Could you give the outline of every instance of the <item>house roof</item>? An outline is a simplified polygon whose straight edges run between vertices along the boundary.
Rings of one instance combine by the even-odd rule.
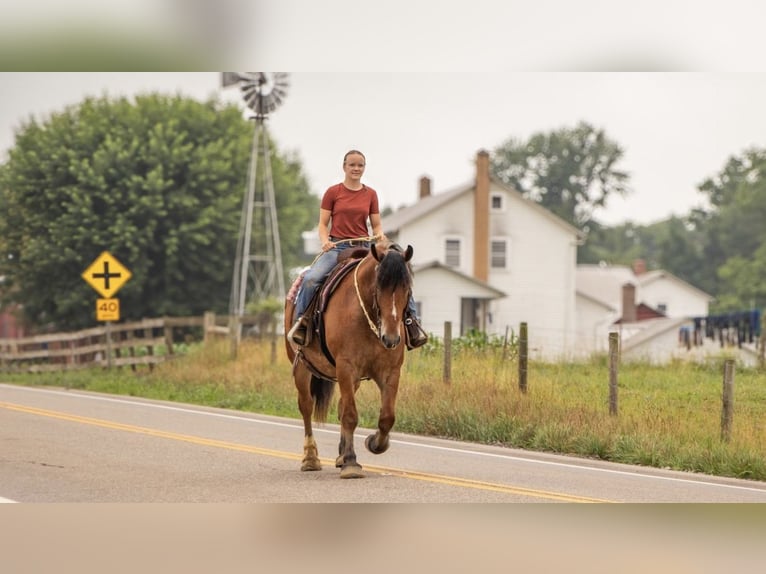
[[[474,188],[473,184],[465,184],[442,193],[433,194],[421,199],[412,205],[403,207],[393,213],[382,218],[382,223],[385,233],[393,233],[397,232],[402,228],[419,219]]]
[[[485,282],[464,273],[454,268],[435,260],[424,264],[413,266],[413,270],[416,276],[420,272],[433,269],[441,271],[456,276],[477,286],[486,293],[486,298],[491,299],[506,297],[506,293]]]
[[[608,311],[613,312],[617,312],[618,310],[617,308],[604,301],[591,296],[577,288],[576,292],[576,296],[587,300],[604,308]]]
[[[411,206],[406,206],[382,219],[383,228],[385,233],[397,233],[402,228],[433,212],[449,202],[475,190],[475,180],[446,191],[430,195],[421,199]],[[528,199],[513,188],[490,176],[490,183],[496,189],[500,189],[522,201],[533,210],[557,224],[580,239],[584,237],[581,231],[536,202]]]
[[[645,286],[659,279],[665,278],[675,282],[690,290],[694,291],[699,295],[708,299],[708,301],[712,301],[714,297],[698,288],[667,271],[663,270],[652,270],[654,271],[649,271],[639,276],[641,285]]]
[[[637,293],[640,297],[640,288],[648,285],[662,278],[671,280],[684,288],[712,301],[713,297],[665,270],[657,270],[635,275],[631,267],[622,265],[588,264],[578,264],[576,271],[576,286],[577,292],[590,298],[602,302],[607,305],[620,310],[622,303],[622,286],[629,282],[638,288]]]
[[[644,303],[639,303],[636,307],[636,322],[642,322],[652,319],[668,317],[665,313],[657,310]],[[619,318],[613,324],[621,324],[626,322],[623,318]]]
[[[622,352],[628,352],[672,329],[678,329],[690,321],[686,318],[658,318],[642,322],[641,324],[644,328],[640,332],[636,333],[625,340],[622,344]],[[636,323],[630,323],[631,327],[637,325]]]

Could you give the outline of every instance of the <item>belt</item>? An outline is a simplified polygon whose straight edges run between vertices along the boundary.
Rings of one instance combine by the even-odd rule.
[[[342,245],[353,247],[357,247],[361,246],[368,247],[370,242],[362,240],[347,240],[330,236],[330,240],[335,243],[343,241]]]

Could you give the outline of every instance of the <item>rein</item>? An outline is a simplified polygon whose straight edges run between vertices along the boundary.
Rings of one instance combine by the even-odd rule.
[[[351,238],[343,239],[333,243],[337,245],[349,242],[361,241],[370,242],[378,240],[380,236],[362,236],[364,237]],[[311,266],[325,253],[322,251],[320,251],[315,257],[310,266]]]
[[[377,338],[380,338],[380,333],[378,327],[374,324],[369,315],[366,308],[359,289],[358,280],[358,270],[364,262],[364,260],[355,267],[354,272],[354,285],[356,294],[361,308],[370,328]]]

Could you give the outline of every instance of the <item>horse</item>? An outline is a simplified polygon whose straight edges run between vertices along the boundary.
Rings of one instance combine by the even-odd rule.
[[[318,471],[322,468],[312,428],[312,411],[316,422],[325,422],[336,381],[339,389],[338,414],[341,426],[339,446],[335,466],[340,469],[340,478],[363,478],[365,473],[357,461],[354,445],[354,434],[358,421],[355,393],[364,379],[373,379],[380,392],[381,405],[377,431],[366,438],[365,445],[372,454],[382,454],[389,448],[389,434],[395,422],[395,407],[405,350],[404,315],[412,285],[412,271],[409,263],[413,254],[412,245],[404,249],[391,242],[374,244],[357,259],[356,266],[333,285],[333,291],[326,304],[321,321],[323,336],[312,333],[306,345],[299,347],[285,336],[287,356],[293,364],[293,376],[298,395],[298,404],[304,425],[302,471]],[[288,295],[285,304],[285,334],[293,323],[294,303]]]

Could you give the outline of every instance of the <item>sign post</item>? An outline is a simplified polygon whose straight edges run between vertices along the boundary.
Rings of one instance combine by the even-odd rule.
[[[131,272],[126,268],[112,255],[107,251],[103,251],[80,276],[103,297],[96,300],[96,320],[106,322],[107,361],[108,367],[112,368],[112,356],[111,323],[120,319],[120,310],[119,299],[113,298],[116,293],[132,276]]]

